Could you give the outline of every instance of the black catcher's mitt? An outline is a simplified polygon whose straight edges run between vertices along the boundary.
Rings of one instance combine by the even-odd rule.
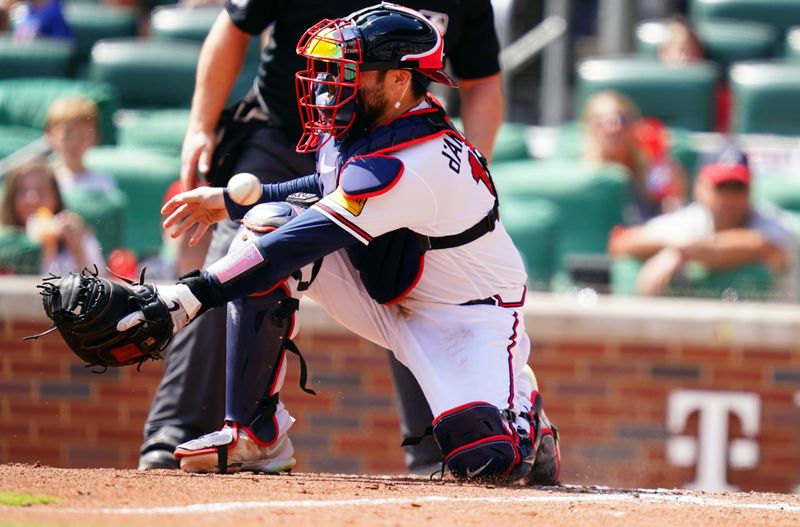
[[[129,282],[129,286],[100,277],[95,273],[85,269],[80,273],[72,273],[65,277],[50,276],[40,286],[45,313],[54,323],[54,327],[44,333],[29,338],[37,338],[57,328],[71,350],[86,363],[87,367],[98,366],[105,368],[139,364],[149,359],[160,359],[162,351],[171,338],[172,324],[169,311],[163,301],[159,299],[154,285],[142,283],[144,276],[140,276],[140,283]],[[119,320],[140,310],[144,316],[141,323],[120,331],[117,327]]]

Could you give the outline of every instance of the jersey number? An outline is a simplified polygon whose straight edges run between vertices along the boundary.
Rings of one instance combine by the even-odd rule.
[[[449,161],[449,166],[456,174],[460,174],[461,162],[460,155],[463,149],[461,142],[455,140],[447,135],[443,135],[444,147],[442,153]],[[473,178],[476,183],[483,182],[492,195],[496,195],[493,185],[488,173],[476,155],[473,151],[468,151],[468,158]]]

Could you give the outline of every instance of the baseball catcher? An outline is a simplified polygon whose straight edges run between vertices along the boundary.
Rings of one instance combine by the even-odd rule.
[[[72,299],[66,279],[57,286],[62,319],[75,314],[76,321],[63,330],[76,346],[109,351],[88,356],[101,365],[122,343],[134,345],[136,353],[161,349],[168,338],[205,310],[227,304],[226,413],[223,429],[179,445],[175,452],[183,470],[194,472],[283,471],[296,464],[288,431],[295,421],[278,397],[285,373],[285,353],[296,329],[297,298],[306,293],[346,328],[392,352],[416,377],[435,416],[430,429],[444,456],[444,466],[454,477],[556,484],[561,466],[557,432],[545,415],[535,376],[527,364],[530,348],[523,315],[527,277],[522,259],[500,220],[496,190],[484,159],[453,126],[442,107],[427,94],[428,82],[453,83],[442,71],[443,37],[432,23],[416,11],[385,2],[337,20],[324,20],[306,31],[296,50],[307,59],[307,68],[295,75],[303,129],[297,151],[317,152],[317,173],[287,182],[263,185],[259,204],[243,206],[234,202],[223,188],[202,187],[177,195],[163,207],[164,225],[174,237],[190,231],[195,241],[214,223],[228,217],[243,222],[237,240],[224,258],[169,287],[151,288],[138,283],[122,289],[128,308],[120,308],[112,285],[103,287],[105,303]],[[296,215],[285,201],[298,192],[322,198]],[[76,337],[97,319],[99,340]]]

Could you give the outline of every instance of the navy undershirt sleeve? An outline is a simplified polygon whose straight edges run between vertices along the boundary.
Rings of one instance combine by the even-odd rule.
[[[225,204],[229,217],[233,220],[237,220],[242,219],[249,210],[259,203],[267,203],[272,202],[285,201],[288,196],[295,193],[309,193],[322,196],[322,185],[320,176],[317,173],[280,183],[268,184],[262,184],[262,196],[258,203],[247,206],[240,205],[232,201],[228,193],[227,188],[223,189],[223,193]]]
[[[211,284],[215,294],[216,305],[220,305],[231,300],[270,289],[293,272],[318,259],[337,250],[359,242],[350,234],[314,209],[310,209],[278,229],[262,236],[258,241],[258,247],[265,261],[250,274],[224,285],[220,284],[216,277],[206,271],[204,275]]]

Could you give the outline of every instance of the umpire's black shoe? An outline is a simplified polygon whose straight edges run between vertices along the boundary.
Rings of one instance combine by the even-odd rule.
[[[179,469],[179,461],[172,455],[176,446],[185,440],[185,435],[182,430],[172,426],[163,426],[145,440],[140,449],[139,470],[162,469]]]
[[[165,469],[179,469],[179,461],[174,456],[172,450],[165,450],[157,449],[155,450],[151,450],[141,455],[139,461],[138,470]]]

